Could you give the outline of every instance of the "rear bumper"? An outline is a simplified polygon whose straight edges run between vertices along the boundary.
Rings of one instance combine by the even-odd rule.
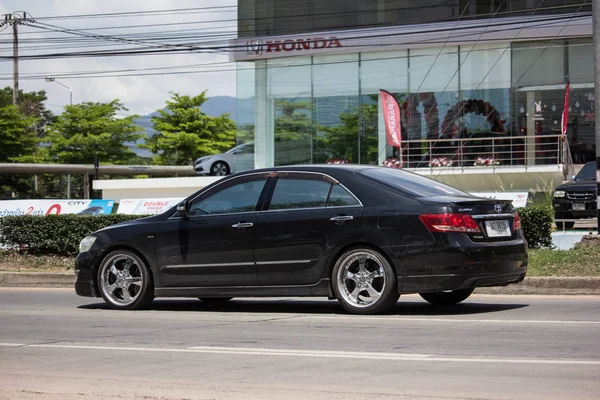
[[[490,286],[503,286],[522,281],[527,273],[528,257],[527,244],[520,232],[513,240],[490,242],[473,242],[466,234],[446,235],[446,246],[435,247],[411,256],[401,258],[399,253],[391,257],[395,265],[398,279],[398,292],[403,293],[419,293],[445,291]]]
[[[505,286],[509,284],[518,283],[524,279],[527,271],[527,267],[501,274],[483,274],[461,275],[448,275],[442,276],[438,275],[424,276],[417,276],[398,278],[398,290],[401,294],[434,292],[492,286]]]

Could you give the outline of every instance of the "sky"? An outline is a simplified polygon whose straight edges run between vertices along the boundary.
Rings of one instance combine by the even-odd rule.
[[[237,0],[0,0],[0,14],[26,10],[36,21],[37,27],[19,26],[19,56],[105,50],[155,48],[159,45],[188,44],[209,41],[221,46],[236,35]],[[73,93],[73,103],[86,102],[108,102],[118,98],[130,110],[124,113],[144,115],[164,107],[170,91],[181,94],[196,95],[208,89],[208,96],[236,95],[235,63],[228,63],[228,53],[189,52],[178,54],[148,55],[81,58],[58,58],[54,56],[40,60],[19,59],[19,87],[25,91],[45,90],[48,96],[47,107],[55,113],[60,113],[69,102],[69,90],[56,83],[48,82],[43,77],[54,77],[59,82],[71,88]],[[0,57],[12,57],[12,27],[0,31]],[[13,60],[0,59],[0,86],[12,86]],[[69,74],[96,71],[140,70],[147,70],[111,73],[131,76],[74,78]],[[64,18],[65,16],[148,11],[151,10],[174,10],[167,12],[119,16]],[[186,72],[185,74],[155,75],[141,75],[160,72]],[[131,34],[138,34],[126,43],[116,38],[132,38]],[[144,26],[151,24],[172,24],[168,26]],[[169,36],[180,36],[179,41]],[[52,38],[61,42],[51,42]],[[45,18],[59,16],[63,18]]]

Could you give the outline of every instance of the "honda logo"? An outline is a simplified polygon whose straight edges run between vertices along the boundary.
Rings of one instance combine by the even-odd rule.
[[[251,56],[257,56],[262,54],[263,53],[263,49],[264,43],[262,40],[252,40],[247,42],[246,47],[247,54]]]

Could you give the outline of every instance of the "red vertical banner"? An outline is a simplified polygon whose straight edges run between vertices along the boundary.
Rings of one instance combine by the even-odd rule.
[[[562,114],[561,125],[561,130],[562,138],[564,139],[567,132],[568,120],[569,97],[570,87],[570,82],[568,82],[566,87],[565,94],[564,106]]]
[[[399,104],[392,94],[384,90],[380,90],[380,94],[382,102],[384,120],[386,129],[387,144],[392,146],[401,147],[401,117]]]

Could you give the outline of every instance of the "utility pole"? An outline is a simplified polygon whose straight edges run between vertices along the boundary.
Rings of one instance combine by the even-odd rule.
[[[3,15],[3,20],[0,24],[0,28],[8,25],[12,26],[13,34],[13,102],[16,106],[18,99],[19,84],[18,77],[18,26],[28,23],[33,23],[36,21],[26,12],[16,12]]]
[[[597,187],[597,224],[598,234],[600,234],[600,162],[600,0],[593,0],[592,3],[593,26],[594,60],[594,75],[595,109],[595,133],[596,155],[596,163],[597,171],[596,175]]]

